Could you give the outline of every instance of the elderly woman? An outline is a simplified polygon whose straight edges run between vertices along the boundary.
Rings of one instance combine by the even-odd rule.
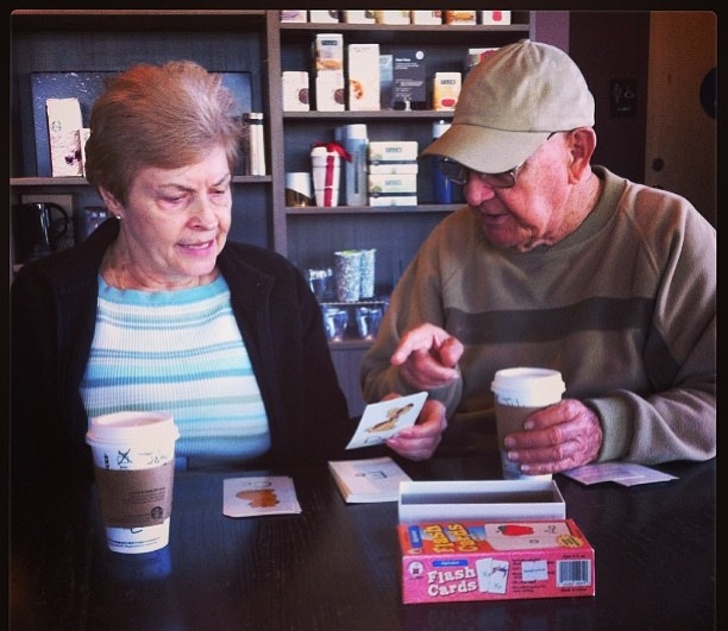
[[[178,467],[237,466],[287,466],[331,457],[343,447],[354,429],[330,358],[318,304],[298,270],[278,253],[254,246],[226,242],[231,220],[231,181],[241,135],[240,123],[232,116],[234,97],[220,84],[220,77],[191,62],[172,62],[162,66],[140,65],[114,77],[93,107],[86,151],[88,180],[114,215],[78,246],[24,267],[12,285],[12,475],[77,473],[88,477],[92,469],[84,438],[90,417],[122,410],[162,410],[171,411],[182,434],[177,444]],[[445,425],[442,405],[428,402],[416,426],[390,443],[390,447],[405,457],[420,459],[432,455]]]

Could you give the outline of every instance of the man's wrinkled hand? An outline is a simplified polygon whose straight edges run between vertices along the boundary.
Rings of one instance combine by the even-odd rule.
[[[522,472],[531,475],[555,473],[590,463],[597,458],[603,439],[602,427],[597,414],[577,399],[565,399],[558,403],[532,413],[524,422],[524,430],[509,434],[504,441],[510,460],[519,464]]]
[[[414,388],[429,391],[447,385],[459,376],[456,365],[462,355],[464,348],[460,341],[439,327],[429,324],[423,324],[405,333],[393,354],[391,360],[392,365],[399,367],[401,377]]]

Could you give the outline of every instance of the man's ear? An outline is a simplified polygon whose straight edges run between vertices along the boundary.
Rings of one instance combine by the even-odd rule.
[[[590,162],[596,147],[596,133],[592,127],[581,127],[571,131],[568,138],[571,159],[569,167],[571,181],[575,183],[581,180],[584,175],[590,173]]]

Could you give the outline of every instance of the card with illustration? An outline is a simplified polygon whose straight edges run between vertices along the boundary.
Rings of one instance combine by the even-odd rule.
[[[407,427],[414,425],[418,416],[427,397],[427,392],[420,392],[415,394],[396,398],[367,405],[362,415],[360,422],[354,435],[347,446],[347,449],[353,449],[381,444]]]
[[[566,524],[562,522],[503,522],[499,523],[485,523],[486,538],[489,544],[496,550],[531,549],[554,547],[558,545],[559,538],[571,536],[571,532]]]
[[[297,499],[292,478],[285,476],[263,476],[259,477],[247,477],[224,479],[223,484],[223,514],[230,517],[244,517],[277,514],[294,514],[301,513],[301,508]]]
[[[475,564],[479,591],[489,593],[506,594],[509,562],[505,560],[494,559],[490,557],[478,559]]]

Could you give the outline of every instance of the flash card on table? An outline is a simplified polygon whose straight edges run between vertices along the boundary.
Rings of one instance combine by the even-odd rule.
[[[347,450],[377,445],[396,435],[405,428],[414,425],[418,416],[427,397],[427,391],[367,405],[354,435],[347,446]]]
[[[666,481],[678,479],[674,476],[639,464],[619,462],[609,462],[584,465],[561,473],[583,484],[588,485],[605,482],[613,482],[625,486],[632,486]]]
[[[226,479],[223,482],[223,514],[230,517],[243,517],[282,514],[296,514],[301,513],[301,508],[297,499],[292,478],[285,476],[264,476],[260,477],[246,477]]]

